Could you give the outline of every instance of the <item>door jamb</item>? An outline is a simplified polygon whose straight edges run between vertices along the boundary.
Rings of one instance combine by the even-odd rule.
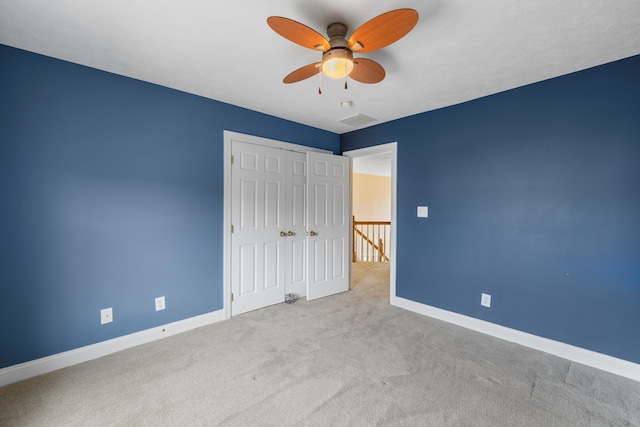
[[[343,152],[342,155],[354,158],[386,153],[391,153],[391,206],[390,257],[390,303],[396,296],[396,273],[397,257],[396,253],[397,219],[396,213],[397,209],[397,142],[392,142]]]

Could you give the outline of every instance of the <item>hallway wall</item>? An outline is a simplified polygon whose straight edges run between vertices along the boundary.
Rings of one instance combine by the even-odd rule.
[[[390,221],[391,209],[391,178],[387,177],[366,174],[354,173],[352,175],[353,182],[352,183],[353,213],[357,221]]]

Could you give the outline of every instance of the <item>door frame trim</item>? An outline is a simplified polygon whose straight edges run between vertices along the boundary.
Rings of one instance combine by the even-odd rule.
[[[232,187],[231,162],[232,144],[233,140],[239,140],[243,142],[262,146],[303,153],[311,151],[316,152],[333,154],[332,151],[281,141],[225,130],[224,129],[223,134],[224,145],[223,148],[223,161],[224,165],[223,170],[224,179],[223,196],[223,310],[225,319],[231,318],[231,239]]]
[[[390,253],[390,303],[396,296],[396,264],[397,257],[396,253],[397,219],[396,215],[397,205],[397,142],[391,142],[353,150],[345,151],[341,155],[353,158],[381,154],[391,153],[391,202]]]

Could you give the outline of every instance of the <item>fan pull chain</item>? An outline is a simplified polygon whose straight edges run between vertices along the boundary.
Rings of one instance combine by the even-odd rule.
[[[321,95],[322,93],[321,84],[322,86],[322,69],[320,69],[319,74],[319,81],[318,94]]]
[[[345,68],[344,72],[345,72],[344,78],[345,78],[344,88],[346,91],[348,87],[347,82],[348,75],[347,70],[346,61],[345,64]],[[346,52],[346,50],[345,49],[344,54],[345,59],[348,59]]]

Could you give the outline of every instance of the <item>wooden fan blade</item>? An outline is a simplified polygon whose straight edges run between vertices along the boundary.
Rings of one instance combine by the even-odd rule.
[[[384,68],[378,63],[372,60],[363,58],[354,59],[354,68],[348,76],[359,82],[368,84],[377,83],[383,80],[386,74]]]
[[[321,63],[313,63],[302,67],[292,72],[283,79],[283,82],[287,84],[292,83],[298,82],[318,74],[321,70]]]
[[[272,16],[267,19],[268,25],[277,33],[283,37],[295,43],[308,48],[323,51],[323,52],[329,50],[330,46],[328,40],[318,32],[296,21],[284,17]]]
[[[393,43],[401,38],[411,31],[418,21],[418,13],[412,9],[397,9],[380,15],[370,20],[357,29],[348,40],[348,48],[355,52],[369,52],[380,49]]]

